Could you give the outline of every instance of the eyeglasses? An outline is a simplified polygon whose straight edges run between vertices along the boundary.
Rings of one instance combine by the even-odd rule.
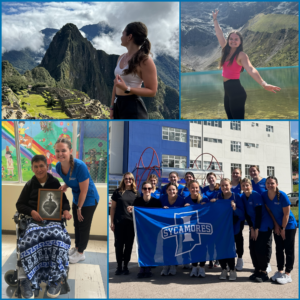
[[[125,182],[127,180],[128,181],[132,181],[134,179],[130,178],[124,178]]]
[[[153,189],[151,188],[141,188],[144,190],[149,190],[149,191]]]

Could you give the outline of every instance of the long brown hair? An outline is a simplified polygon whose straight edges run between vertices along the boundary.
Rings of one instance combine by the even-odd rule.
[[[278,186],[278,181],[276,177],[274,176],[270,176],[266,179],[266,183],[268,179],[270,179],[275,180],[275,181]],[[280,198],[280,192],[277,186],[276,189],[276,194],[279,202]]]
[[[191,180],[188,185],[188,188],[190,188],[190,185],[194,183],[196,183],[199,187],[199,191],[197,201],[197,203],[200,203],[202,199],[202,196],[200,190],[200,185],[198,181],[196,180]]]
[[[211,172],[207,174],[206,179],[211,175],[214,176],[217,180],[217,177],[215,173]],[[218,183],[216,183],[214,190],[216,191],[220,189],[220,184]]]
[[[72,148],[72,144],[71,141],[65,138],[59,138],[56,142],[54,146],[59,143],[63,143],[67,145],[69,150],[73,149]],[[70,162],[69,160],[70,166],[70,177],[71,177],[74,167],[74,159],[72,154],[70,154]]]
[[[233,59],[238,57],[239,53],[243,51],[243,38],[240,32],[236,31],[231,31],[233,32],[230,32],[227,38],[226,44],[224,48],[222,50],[222,55],[221,60],[219,66],[219,68],[222,68],[230,52],[231,48],[229,45],[229,39],[231,35],[233,33],[238,35],[240,39],[241,42],[239,46],[233,54],[229,60],[229,67],[233,62],[235,60]],[[243,72],[244,68],[242,66],[241,72]]]
[[[145,24],[141,22],[134,22],[130,23],[126,26],[125,31],[127,36],[131,34],[132,34],[133,40],[136,45],[141,46],[140,48],[132,57],[128,62],[128,69],[123,70],[123,74],[126,75],[133,73],[133,74],[137,74],[137,67],[143,62],[148,59],[150,52],[151,48],[151,44],[148,38],[147,39],[148,31],[148,30]]]
[[[235,170],[239,170],[240,172],[241,177],[242,175],[242,170],[239,168],[237,167],[233,169],[232,172]],[[241,187],[242,180],[240,176],[239,183]],[[231,182],[231,184],[232,184],[232,183]],[[251,183],[251,185],[252,185],[252,184]]]

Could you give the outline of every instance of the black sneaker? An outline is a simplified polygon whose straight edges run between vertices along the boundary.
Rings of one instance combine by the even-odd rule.
[[[123,272],[122,268],[118,267],[115,272],[115,275],[122,275],[123,273]]]
[[[138,278],[144,278],[145,276],[145,268],[144,267],[140,267],[140,270],[138,274],[137,275]]]
[[[125,275],[129,275],[129,270],[127,266],[125,267],[124,265],[123,270],[123,274]]]
[[[56,282],[50,282],[49,287],[47,292],[47,296],[51,298],[55,298],[59,296],[61,291],[61,282],[60,280]]]
[[[209,264],[209,269],[212,269],[213,267],[213,261],[210,261]]]
[[[26,298],[29,299],[34,298],[34,296],[29,279],[24,279],[20,281],[20,286],[21,294],[22,298]]]
[[[153,276],[153,274],[150,270],[149,272],[145,272],[145,277],[144,275],[145,278],[149,278]]]
[[[260,272],[258,276],[256,277],[255,281],[258,282],[264,282],[269,280],[268,274],[263,272]]]
[[[257,277],[261,274],[257,271],[255,271],[250,277],[249,275],[249,279],[252,281],[256,281],[256,277]]]

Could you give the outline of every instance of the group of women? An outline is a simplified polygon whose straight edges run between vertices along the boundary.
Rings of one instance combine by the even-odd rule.
[[[128,265],[130,259],[134,237],[134,231],[132,215],[133,206],[164,208],[177,208],[192,205],[206,205],[210,202],[217,202],[225,199],[230,200],[233,211],[233,226],[237,257],[237,263],[234,258],[220,259],[215,265],[220,264],[222,270],[219,280],[226,280],[229,272],[229,280],[236,280],[237,276],[236,270],[241,271],[243,267],[243,259],[244,247],[243,230],[246,219],[249,226],[249,248],[254,270],[249,279],[256,282],[264,282],[269,280],[268,274],[271,270],[270,262],[272,251],[272,232],[273,230],[276,249],[277,271],[271,278],[274,282],[285,284],[292,281],[291,277],[294,261],[294,248],[297,223],[290,209],[291,204],[287,195],[278,189],[278,181],[273,175],[262,179],[258,165],[249,167],[249,173],[252,179],[242,178],[242,173],[240,169],[236,168],[232,170],[231,179],[225,178],[221,179],[220,184],[217,183],[217,176],[212,172],[207,174],[206,178],[208,183],[206,187],[201,187],[192,172],[186,172],[185,177],[186,186],[178,184],[178,175],[175,171],[169,174],[169,183],[160,189],[157,188],[158,178],[153,173],[142,185],[142,197],[137,190],[133,173],[125,173],[119,187],[112,196],[111,219],[111,228],[114,232],[117,264],[116,275],[129,274]],[[205,277],[205,262],[192,262],[190,277]],[[176,266],[164,266],[161,272],[162,276],[176,274]],[[139,278],[152,276],[151,269],[140,267]],[[285,270],[284,264],[286,259]]]

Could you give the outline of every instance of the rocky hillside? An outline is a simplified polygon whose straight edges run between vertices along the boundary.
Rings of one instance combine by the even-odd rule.
[[[230,31],[234,29],[242,32],[244,39],[244,50],[248,55],[251,61],[255,67],[280,66],[285,66],[298,65],[298,2],[223,2],[192,3],[190,2],[181,4],[182,14],[181,39],[182,43],[181,47],[183,70],[194,69],[197,71],[211,69],[216,69],[221,55],[221,49],[216,38],[213,25],[211,13],[214,9],[219,8],[218,21],[226,37]]]

